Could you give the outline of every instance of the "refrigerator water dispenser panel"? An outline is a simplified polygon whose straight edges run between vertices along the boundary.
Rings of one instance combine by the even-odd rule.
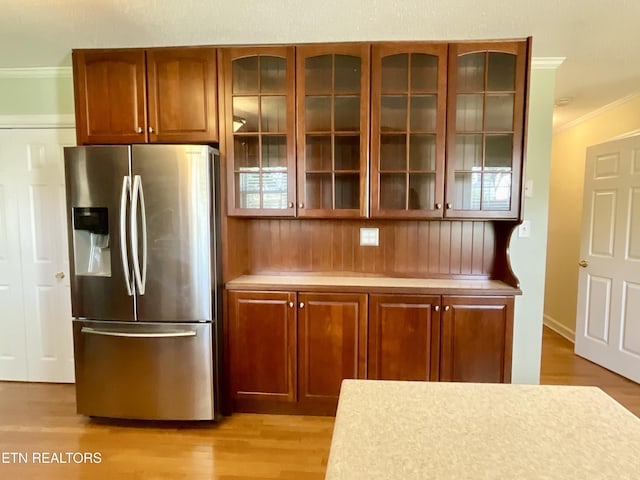
[[[73,234],[75,269],[75,275],[111,277],[111,258],[109,236],[108,209],[104,207],[74,207],[73,212]]]

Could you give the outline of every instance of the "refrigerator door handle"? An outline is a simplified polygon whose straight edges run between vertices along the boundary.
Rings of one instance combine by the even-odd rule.
[[[129,175],[123,177],[121,196],[120,209],[120,244],[121,256],[124,278],[128,296],[133,296],[132,282],[133,278],[130,278],[130,273],[128,259],[128,253],[126,239],[126,221],[127,201],[131,191],[131,184]]]
[[[144,296],[146,283],[147,263],[147,234],[146,215],[144,197],[141,176],[135,174],[133,184],[131,224],[131,229],[132,251],[134,259],[134,272],[139,294]],[[137,220],[138,216],[138,203],[140,206],[141,213],[142,239],[142,270],[140,266],[138,247],[138,224]]]
[[[142,333],[125,332],[102,330],[86,327],[82,327],[81,332],[88,334],[117,337],[136,338],[165,338],[188,337],[192,337],[197,336],[197,332],[192,330],[188,331],[163,332],[149,333],[140,332]]]

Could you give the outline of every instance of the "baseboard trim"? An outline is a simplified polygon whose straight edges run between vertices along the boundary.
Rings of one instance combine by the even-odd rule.
[[[575,343],[575,332],[559,322],[549,315],[543,314],[543,324],[555,332],[562,336],[568,340],[572,343]]]

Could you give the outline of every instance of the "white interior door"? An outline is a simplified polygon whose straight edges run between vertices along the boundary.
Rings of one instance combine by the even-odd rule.
[[[18,258],[21,266],[21,292],[16,292],[15,298],[7,300],[7,304],[22,297],[22,307],[13,306],[14,311],[22,313],[22,319],[17,312],[9,329],[18,344],[23,344],[25,349],[27,376],[18,379],[43,382],[73,382],[73,350],[69,283],[64,174],[63,146],[76,144],[73,129],[11,129],[0,131],[0,142],[2,146],[0,162],[7,165],[9,176],[1,182],[11,184],[7,221],[7,227],[12,245],[18,240],[20,246]],[[23,335],[22,343],[17,341],[21,331]],[[17,326],[21,321],[23,326]]]
[[[0,380],[27,380],[26,326],[24,322],[24,306],[20,240],[20,223],[18,210],[19,186],[15,180],[18,176],[16,162],[6,161],[13,156],[9,153],[14,148],[5,141],[4,131],[0,130]]]
[[[587,150],[581,244],[581,253],[576,329],[575,353],[635,381],[640,383],[640,135],[591,147]]]

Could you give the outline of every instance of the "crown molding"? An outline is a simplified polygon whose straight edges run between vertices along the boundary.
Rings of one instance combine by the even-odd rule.
[[[640,91],[621,98],[588,113],[556,128],[553,129],[553,135],[570,129],[621,106],[640,97]]]
[[[531,68],[537,70],[555,70],[565,61],[566,57],[532,57],[531,62]]]
[[[45,114],[43,115],[0,115],[0,129],[21,128],[75,128],[75,118],[74,114]]]
[[[69,67],[34,67],[12,68],[0,68],[0,78],[72,78],[72,67],[68,66]]]

